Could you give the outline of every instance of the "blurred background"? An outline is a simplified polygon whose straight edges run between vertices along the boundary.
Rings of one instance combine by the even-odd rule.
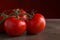
[[[22,9],[31,11],[32,9],[39,10],[37,12],[41,13],[46,17],[44,18],[51,19],[59,19],[60,17],[60,12],[58,12],[59,6],[58,8],[59,4],[59,2],[58,4],[56,0],[0,0],[0,12],[4,10],[6,10],[14,8],[24,8]]]

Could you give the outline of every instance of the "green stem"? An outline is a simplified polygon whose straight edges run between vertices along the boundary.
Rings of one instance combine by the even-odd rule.
[[[0,25],[1,24],[6,20],[7,17],[8,19],[8,16],[4,14],[2,14],[0,15],[5,17],[1,20],[3,21],[0,21]]]
[[[19,10],[17,8],[15,11],[16,18],[19,19],[18,17],[19,15]]]
[[[37,11],[38,10],[34,10],[34,8],[31,12],[32,15],[34,16]]]
[[[28,19],[32,19],[33,17],[34,16],[28,13],[24,14],[26,15],[30,18]]]

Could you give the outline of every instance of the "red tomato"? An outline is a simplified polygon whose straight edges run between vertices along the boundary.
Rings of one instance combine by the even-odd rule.
[[[8,35],[12,36],[16,36],[21,35],[26,31],[26,24],[24,20],[19,20],[14,17],[10,17],[8,18],[7,18],[4,24],[4,29]]]
[[[0,25],[0,32],[3,32],[3,27],[4,27],[2,22]],[[2,16],[0,16],[0,23],[2,21],[4,17]]]
[[[5,14],[9,15],[14,13],[14,11],[13,10],[15,9],[13,9],[8,10],[4,11]]]
[[[32,19],[27,22],[27,26],[28,24],[27,28],[27,32],[31,34],[36,34],[44,30],[46,23],[44,16],[41,14],[36,13]]]
[[[21,15],[18,15],[22,18],[24,19],[22,20],[27,20],[28,19],[27,15],[24,14],[28,13],[24,10],[22,8],[20,11]]]
[[[20,10],[23,15],[24,13],[25,15],[26,11],[22,9]]]

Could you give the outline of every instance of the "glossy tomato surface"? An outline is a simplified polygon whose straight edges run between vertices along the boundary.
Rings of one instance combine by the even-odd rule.
[[[46,25],[46,23],[45,19],[43,15],[39,13],[36,13],[32,19],[27,22],[27,26],[28,24],[27,28],[27,32],[31,34],[37,34],[44,30]]]
[[[18,20],[14,17],[10,17],[8,18],[7,18],[4,24],[4,29],[8,35],[12,36],[16,36],[21,35],[26,31],[26,24],[24,20]]]
[[[21,15],[18,15],[22,18],[24,19],[22,20],[27,20],[28,18],[26,14],[27,12],[25,10],[21,9],[20,11]]]

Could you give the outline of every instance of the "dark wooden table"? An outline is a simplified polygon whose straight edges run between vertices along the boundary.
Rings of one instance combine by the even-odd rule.
[[[25,34],[21,36],[15,37],[10,37],[8,36],[4,33],[0,33],[0,40],[60,40],[60,20],[47,20],[47,24],[46,27],[44,31],[36,35],[27,35]]]

